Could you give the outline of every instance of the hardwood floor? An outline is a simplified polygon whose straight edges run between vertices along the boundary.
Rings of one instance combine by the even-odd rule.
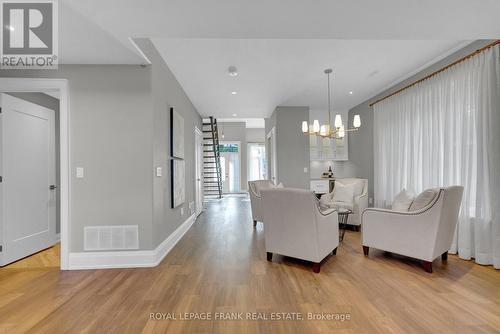
[[[423,271],[419,262],[371,249],[369,257],[363,256],[359,232],[348,231],[336,254],[322,264],[321,273],[314,274],[309,263],[274,255],[272,264],[266,260],[262,223],[254,229],[249,210],[249,202],[238,198],[228,198],[218,202],[212,202],[191,229],[158,267],[152,268],[60,272],[57,267],[44,266],[8,267],[0,269],[0,333],[73,333],[77,332],[100,333],[327,333],[337,330],[342,333],[498,333],[500,328],[500,272],[449,255],[446,265],[439,259],[433,262],[433,274]],[[181,320],[180,312],[210,312],[213,319],[216,312],[260,312],[254,316],[271,316],[271,312],[300,312],[306,320]],[[345,321],[323,320],[307,320],[307,312],[349,314],[350,319]],[[178,320],[150,320],[150,312],[174,314]]]
[[[58,243],[52,247],[10,264],[0,269],[0,270],[4,269],[37,268],[60,268],[60,243]]]

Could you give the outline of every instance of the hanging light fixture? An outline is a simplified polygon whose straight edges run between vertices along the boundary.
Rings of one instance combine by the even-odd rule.
[[[361,125],[360,115],[355,115],[353,121],[353,129],[345,128],[340,114],[335,115],[334,128],[331,127],[331,102],[330,79],[330,74],[333,72],[332,69],[325,69],[323,73],[327,74],[328,82],[328,120],[326,124],[321,125],[317,119],[313,121],[313,125],[309,125],[307,121],[302,121],[302,130],[303,134],[319,136],[327,138],[341,138],[345,137],[346,132],[358,131]]]

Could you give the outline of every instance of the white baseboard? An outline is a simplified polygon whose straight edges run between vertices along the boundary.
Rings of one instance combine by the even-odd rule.
[[[149,267],[156,267],[172,249],[189,229],[196,220],[196,216],[194,213],[183,223],[168,237],[157,247],[153,250],[121,251],[91,252],[75,252],[69,254],[69,270],[94,269],[126,268]]]

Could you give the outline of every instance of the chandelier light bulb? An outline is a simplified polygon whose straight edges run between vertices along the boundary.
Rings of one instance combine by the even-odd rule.
[[[334,124],[336,128],[340,128],[342,125],[342,119],[340,114],[338,114],[335,116],[335,120]]]
[[[307,121],[303,121],[302,124],[302,132],[304,133],[308,133],[309,131],[308,127],[308,123]]]
[[[338,133],[338,137],[340,138],[344,138],[345,136],[345,130],[343,125],[342,124],[339,128]]]
[[[361,126],[361,122],[360,115],[355,115],[353,121],[353,125],[355,128],[359,128]]]
[[[322,136],[326,136],[327,134],[327,129],[326,125],[321,125],[320,130],[320,135]]]
[[[317,133],[318,132],[320,131],[320,125],[318,120],[314,120],[313,123],[313,132]]]

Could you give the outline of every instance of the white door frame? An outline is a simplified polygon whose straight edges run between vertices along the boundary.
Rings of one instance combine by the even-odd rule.
[[[273,127],[266,136],[266,140],[267,139],[271,138],[271,142],[270,145],[272,146],[270,159],[272,164],[270,170],[268,167],[269,173],[269,179],[275,183],[276,184],[278,184],[278,174],[277,161],[277,157],[276,146],[277,148],[276,139],[276,129],[277,128]],[[272,176],[274,176],[275,180],[272,180]],[[269,167],[269,163],[268,161],[268,165]]]
[[[241,145],[241,141],[219,141],[219,144],[237,144],[238,146],[238,150],[239,168],[238,172],[239,174],[239,180],[240,184],[239,187],[239,191],[235,193],[242,193],[241,178],[242,172],[241,174],[242,167],[241,152],[242,148]],[[230,193],[232,192],[227,192]]]
[[[195,212],[197,217],[203,210],[203,199],[204,195],[203,182],[203,157],[204,153],[203,152],[204,148],[205,147],[201,146],[201,160],[200,162],[200,157],[197,153],[197,149],[195,148],[195,177]],[[203,143],[203,134],[201,130],[196,126],[195,127],[194,131],[195,137],[195,146],[197,143],[197,138],[199,138],[202,145]],[[200,195],[201,197],[201,208],[198,208],[197,202]],[[197,182],[200,182],[200,190],[196,187]],[[202,181],[197,180],[198,172]],[[196,171],[199,166],[201,169],[200,171]],[[197,190],[199,190],[200,194],[197,193]]]
[[[61,218],[60,234],[61,242],[61,270],[69,270],[70,237],[71,225],[70,200],[71,193],[70,164],[70,129],[69,124],[70,118],[69,95],[69,84],[67,79],[15,78],[0,78],[0,92],[32,92],[59,91],[60,97],[59,125],[60,131],[60,179],[58,184],[60,192],[61,202],[60,208]]]

